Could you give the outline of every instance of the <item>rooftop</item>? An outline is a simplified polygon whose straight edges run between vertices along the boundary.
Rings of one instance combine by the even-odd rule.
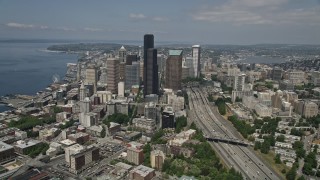
[[[12,146],[5,143],[1,141],[0,142],[0,152],[8,150],[14,147],[12,147]]]
[[[141,165],[138,166],[131,171],[133,171],[139,174],[140,176],[145,177],[150,173],[154,172],[155,170],[151,168]]]
[[[14,146],[21,148],[25,148],[36,145],[37,144],[41,143],[41,142],[37,140],[30,139],[28,140],[24,140],[26,141],[21,140],[17,141],[15,145]]]
[[[121,162],[117,162],[119,163],[115,164],[116,167],[120,167],[124,169],[129,170],[133,167],[132,166]]]
[[[184,51],[180,50],[169,50],[169,56],[178,56],[182,55],[182,52]]]
[[[65,139],[65,140],[60,141],[60,144],[67,145],[65,146],[70,146],[76,143],[76,142],[73,141],[69,139]]]

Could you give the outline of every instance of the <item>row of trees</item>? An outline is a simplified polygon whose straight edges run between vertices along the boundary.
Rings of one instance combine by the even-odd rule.
[[[304,159],[304,166],[302,170],[303,173],[307,175],[314,175],[315,173],[313,172],[313,168],[317,168],[317,162],[316,153],[314,152],[310,152]],[[317,176],[320,175],[320,171],[319,173],[317,172],[316,174]]]
[[[44,156],[46,153],[46,152],[49,148],[49,144],[45,143],[42,143],[38,144],[34,146],[31,148],[27,149],[26,154],[32,158],[34,158],[40,154],[41,152]]]
[[[249,134],[253,134],[255,132],[255,128],[252,127],[244,121],[238,120],[236,116],[234,114],[233,116],[229,116],[228,118],[229,122],[230,120],[234,126],[241,134],[244,138],[247,138]]]
[[[15,127],[20,129],[21,130],[27,130],[31,129],[36,126],[38,125],[49,124],[56,122],[56,121],[55,117],[44,117],[41,119],[36,117],[30,116],[22,116],[20,120],[16,121],[10,121],[8,125],[10,127]]]
[[[219,112],[221,115],[225,115],[226,113],[226,107],[225,100],[222,98],[218,98],[215,102],[216,106],[217,105]]]
[[[184,116],[180,116],[182,117],[178,117],[176,120],[176,126],[175,131],[176,133],[180,133],[183,128],[187,126],[187,118]]]
[[[73,120],[68,120],[70,121],[66,121],[65,124],[60,124],[59,127],[61,129],[65,129],[71,127],[73,125],[75,121]]]
[[[152,136],[151,141],[152,144],[166,144],[167,142],[168,141],[162,138],[165,134],[164,130],[161,129],[159,130]]]
[[[130,117],[128,115],[120,113],[115,113],[111,115],[110,115],[105,119],[103,121],[104,124],[108,125],[108,127],[110,126],[110,122],[113,122],[121,124],[128,124],[128,123],[130,119]]]
[[[256,143],[255,141],[254,150],[259,150],[260,148],[260,152],[266,154],[268,154],[270,150],[270,147],[275,145],[275,140],[274,136],[271,135],[263,137],[264,141],[262,143],[257,141]]]

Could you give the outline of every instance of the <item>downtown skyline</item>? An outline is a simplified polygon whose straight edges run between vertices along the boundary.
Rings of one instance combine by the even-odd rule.
[[[82,40],[100,40],[104,41],[113,40],[140,40],[144,34],[151,33],[157,37],[157,41],[169,41],[185,43],[206,44],[258,44],[262,43],[279,44],[319,44],[320,40],[319,32],[320,28],[320,0],[305,1],[291,0],[232,0],[222,1],[218,0],[212,1],[203,0],[195,1],[170,1],[152,2],[144,0],[133,1],[96,1],[92,2],[86,1],[45,1],[33,0],[26,2],[0,0],[0,39],[59,39]]]

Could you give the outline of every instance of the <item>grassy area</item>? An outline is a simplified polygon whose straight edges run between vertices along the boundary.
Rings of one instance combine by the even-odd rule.
[[[262,158],[270,165],[272,169],[280,175],[282,179],[286,179],[286,174],[284,174],[281,172],[284,168],[285,169],[287,173],[290,169],[290,168],[286,166],[286,165],[282,163],[280,164],[276,164],[274,159],[275,155],[276,154],[272,151],[271,151],[267,154],[262,153],[258,150],[259,151],[255,151],[256,154]]]

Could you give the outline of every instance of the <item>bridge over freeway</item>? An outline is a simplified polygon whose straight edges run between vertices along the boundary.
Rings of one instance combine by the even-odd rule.
[[[245,146],[253,146],[253,143],[247,142],[237,139],[230,138],[218,136],[208,136],[206,135],[204,136],[206,140],[213,142],[221,142],[231,144]]]

